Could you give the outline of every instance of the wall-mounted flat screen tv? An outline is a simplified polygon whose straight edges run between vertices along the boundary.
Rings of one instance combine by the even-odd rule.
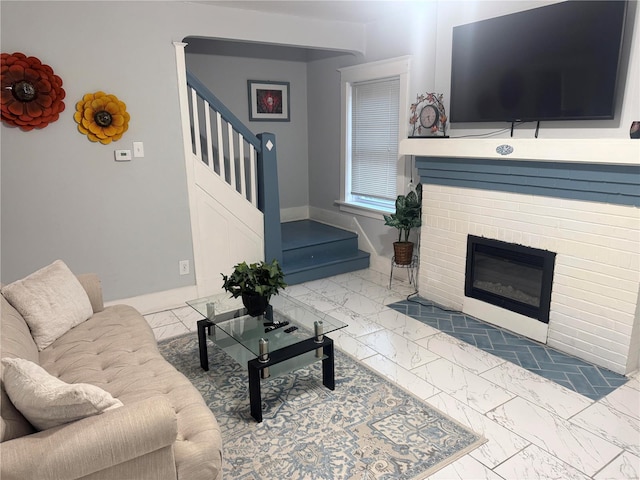
[[[616,87],[621,55],[627,2],[615,0],[590,1],[563,2],[460,26],[453,27],[450,116],[451,122],[503,122],[590,119],[610,119],[614,117],[616,100]]]

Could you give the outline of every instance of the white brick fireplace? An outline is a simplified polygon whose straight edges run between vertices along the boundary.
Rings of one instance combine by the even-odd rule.
[[[471,162],[480,166],[465,183],[454,178],[466,178],[460,172],[440,175],[435,167],[437,179],[429,178],[431,170],[420,171],[423,188],[423,223],[420,242],[419,292],[422,297],[516,332],[619,373],[630,373],[638,368],[640,344],[639,296],[640,292],[640,213],[633,201],[594,201],[587,198],[571,198],[573,177],[564,181],[569,193],[556,197],[553,193],[555,179],[531,189],[491,188],[492,177],[480,188],[473,188],[474,176],[483,177],[476,172],[493,170],[503,183],[508,183],[509,174],[501,175],[499,157],[494,148],[502,143],[515,146],[511,163],[522,161],[535,167],[537,162],[571,164],[590,162],[623,165],[637,165],[640,158],[640,142],[619,140],[602,149],[602,143],[586,142],[588,152],[577,153],[570,140],[536,144],[509,139],[493,140],[413,140],[404,141],[400,153],[415,155],[427,161],[436,157],[443,166],[449,157],[465,158],[458,170],[462,170]],[[556,256],[549,320],[548,324],[465,296],[465,268],[468,234],[555,252]],[[630,182],[630,189],[639,183],[637,178]],[[576,172],[575,179],[581,179],[582,172]]]

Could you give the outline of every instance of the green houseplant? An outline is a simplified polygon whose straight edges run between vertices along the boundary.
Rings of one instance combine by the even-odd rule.
[[[229,275],[221,274],[223,278],[223,289],[229,292],[235,298],[241,296],[245,307],[250,315],[255,316],[261,315],[265,310],[272,295],[277,295],[281,289],[286,287],[284,280],[284,274],[277,260],[273,259],[271,263],[267,263],[263,261],[249,264],[242,262],[234,266],[233,272]]]
[[[422,225],[421,221],[422,199],[422,184],[419,183],[414,190],[410,191],[407,195],[398,195],[395,204],[396,212],[389,215],[383,215],[385,221],[385,225],[393,227],[398,230],[398,241],[394,243],[394,260],[397,264],[406,265],[411,263],[413,256],[414,243],[409,240],[409,236],[412,229],[418,228]]]

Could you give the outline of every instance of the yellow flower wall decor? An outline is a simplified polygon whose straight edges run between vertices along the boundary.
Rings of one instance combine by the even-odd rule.
[[[76,105],[76,111],[74,115],[74,119],[78,124],[78,130],[87,136],[90,141],[106,144],[119,140],[128,129],[128,124],[130,119],[130,115],[126,110],[126,104],[120,100],[114,95],[98,91],[98,92],[85,94],[82,99]]]

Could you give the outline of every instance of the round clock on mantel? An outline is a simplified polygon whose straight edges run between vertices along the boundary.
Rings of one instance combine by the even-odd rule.
[[[424,106],[420,112],[419,118],[421,126],[427,129],[431,129],[435,125],[438,123],[439,118],[440,114],[437,107],[434,105],[429,104]]]
[[[416,102],[410,105],[409,132],[409,138],[428,137],[438,137],[445,138],[447,118],[443,101],[443,94],[428,92],[423,94],[417,95]]]

